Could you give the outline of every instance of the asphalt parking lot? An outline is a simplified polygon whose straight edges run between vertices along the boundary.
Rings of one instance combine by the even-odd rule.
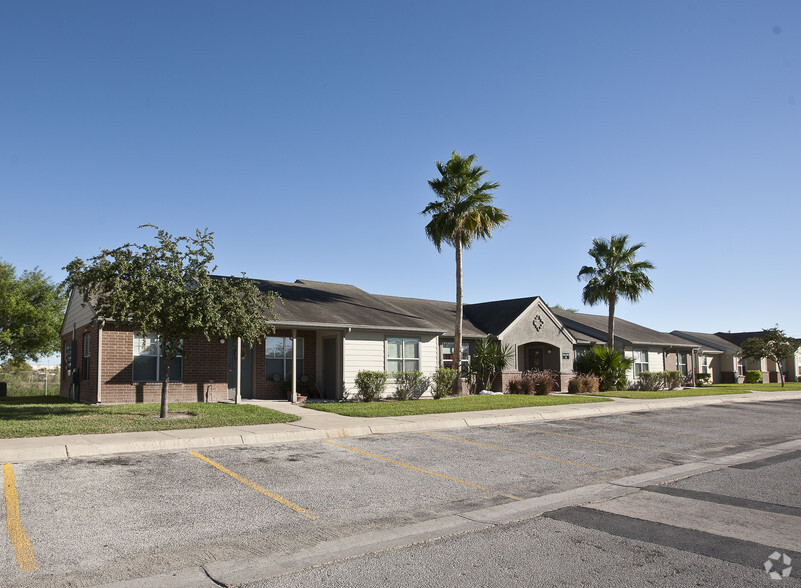
[[[3,586],[93,585],[158,574],[219,561],[243,560],[304,551],[323,543],[575,489],[673,466],[717,458],[801,438],[801,401],[737,405],[722,405],[526,424],[459,429],[438,432],[391,434],[313,442],[17,464],[11,465],[20,526],[29,542],[32,565],[20,567],[21,536],[8,526],[7,538],[0,544],[0,578]],[[746,500],[762,500],[769,495],[782,506],[801,509],[801,492],[797,479],[766,483],[765,469],[745,467],[729,467],[673,483],[674,488],[697,492],[730,487],[729,495]],[[6,503],[9,507],[8,481],[6,477]]]

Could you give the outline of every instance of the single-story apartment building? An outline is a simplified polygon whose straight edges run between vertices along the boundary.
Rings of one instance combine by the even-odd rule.
[[[785,359],[782,366],[778,366],[774,361],[767,359],[757,360],[742,358],[740,345],[747,339],[762,336],[764,332],[728,332],[704,333],[676,330],[673,334],[706,347],[718,350],[718,354],[712,356],[712,369],[722,377],[714,382],[725,383],[744,383],[746,371],[755,370],[762,372],[763,383],[780,382],[779,370],[783,369],[786,381],[801,381],[801,348],[797,350],[793,356]]]
[[[351,285],[302,280],[291,283],[254,280],[260,289],[277,293],[282,299],[275,307],[274,334],[251,347],[239,342],[197,335],[184,342],[184,357],[177,358],[170,367],[170,397],[172,401],[219,401],[238,397],[268,399],[287,398],[295,372],[297,391],[332,400],[356,394],[355,379],[359,370],[382,370],[390,372],[416,369],[429,376],[438,367],[450,367],[454,339],[455,303],[372,294]],[[71,294],[61,333],[63,374],[60,393],[90,403],[155,402],[161,397],[159,338],[147,333],[135,333],[104,320],[77,292]],[[568,375],[572,373],[574,340],[540,297],[464,305],[463,348],[466,363],[472,342],[489,336],[513,347],[515,353],[510,370],[546,368]],[[387,389],[388,396],[395,390],[391,379]]]
[[[438,367],[451,367],[456,305],[451,302],[371,294],[352,285],[304,280],[289,282],[253,280],[261,290],[278,293],[282,300],[275,305],[274,333],[251,347],[239,341],[195,335],[184,341],[184,353],[169,366],[171,401],[220,401],[240,398],[285,399],[293,391],[330,400],[356,395],[355,377],[361,369],[394,372],[417,369],[429,377]],[[97,315],[91,304],[74,291],[70,298],[62,328],[62,371],[61,394],[89,403],[156,402],[161,398],[159,338],[147,333],[135,333]],[[467,363],[473,342],[486,336],[512,348],[513,354],[508,370],[498,377],[493,389],[503,390],[509,379],[531,369],[550,369],[559,374],[561,389],[574,374],[577,357],[594,345],[606,344],[606,316],[577,313],[549,307],[539,296],[464,305],[462,362]],[[708,342],[652,330],[619,318],[616,322],[616,346],[635,361],[627,379],[635,383],[641,371],[680,370],[686,375],[708,370],[718,382],[727,350]],[[390,380],[385,395],[394,394],[394,381]]]
[[[714,373],[711,360],[720,352],[714,348],[667,333],[656,331],[635,323],[615,317],[615,347],[633,361],[632,366],[627,372],[627,380],[632,383],[637,382],[640,372],[679,371],[691,381],[694,373],[710,373],[714,382]],[[595,345],[606,345],[608,341],[608,315],[593,315],[554,308],[554,313],[576,341],[576,359]]]

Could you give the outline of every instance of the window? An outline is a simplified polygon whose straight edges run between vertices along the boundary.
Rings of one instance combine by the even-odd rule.
[[[745,375],[746,369],[745,362],[743,358],[738,358],[737,362],[737,366],[738,376],[744,377]]]
[[[64,341],[63,346],[62,362],[61,379],[64,380],[67,378],[68,373],[71,369],[70,359],[71,345],[71,341]]]
[[[387,371],[391,373],[405,371],[419,370],[419,339],[415,338],[387,338]]]
[[[442,367],[451,368],[452,364],[455,341],[443,341],[441,347]],[[470,348],[469,343],[465,343],[463,342],[461,346],[461,361],[462,371],[465,372],[469,365],[469,360]]]
[[[91,352],[90,342],[91,337],[88,333],[83,336],[82,362],[81,369],[81,380],[89,380],[90,358],[90,350]]]
[[[649,365],[648,350],[633,350],[634,366],[634,374],[635,378],[639,377],[640,373],[644,371],[649,371]]]
[[[683,376],[688,376],[688,368],[687,353],[677,353],[677,370],[681,372]]]
[[[709,373],[709,357],[704,355],[699,355],[698,359],[699,367],[699,373],[705,374]]]
[[[154,334],[143,335],[134,333],[133,360],[133,382],[161,381],[161,348],[158,336]],[[180,355],[170,362],[169,369],[169,381],[182,381],[182,358]]]
[[[267,337],[265,345],[266,365],[266,374],[267,380],[291,381],[292,375],[292,337]],[[304,342],[303,338],[296,338],[297,344],[297,353],[296,351],[298,373],[302,375],[304,372]]]

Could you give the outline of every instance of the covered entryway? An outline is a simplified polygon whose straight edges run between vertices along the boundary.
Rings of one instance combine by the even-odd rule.
[[[561,372],[560,350],[558,347],[545,343],[531,342],[520,347],[520,355],[518,364],[523,369],[520,371],[539,370],[543,370],[547,369],[557,372]]]
[[[241,341],[240,354],[241,363],[240,374],[240,384],[241,388],[240,393],[240,398],[253,398],[253,372],[254,365],[252,349],[247,343]],[[237,396],[237,340],[229,340],[228,345],[228,399],[234,401]]]

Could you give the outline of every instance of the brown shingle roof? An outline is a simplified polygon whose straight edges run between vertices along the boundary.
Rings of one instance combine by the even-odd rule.
[[[631,345],[651,345],[665,347],[690,348],[698,346],[687,340],[669,333],[659,332],[629,321],[615,317],[615,337]],[[576,313],[559,309],[551,309],[552,311],[579,342],[606,343],[608,339],[608,315],[593,315],[581,313]]]

